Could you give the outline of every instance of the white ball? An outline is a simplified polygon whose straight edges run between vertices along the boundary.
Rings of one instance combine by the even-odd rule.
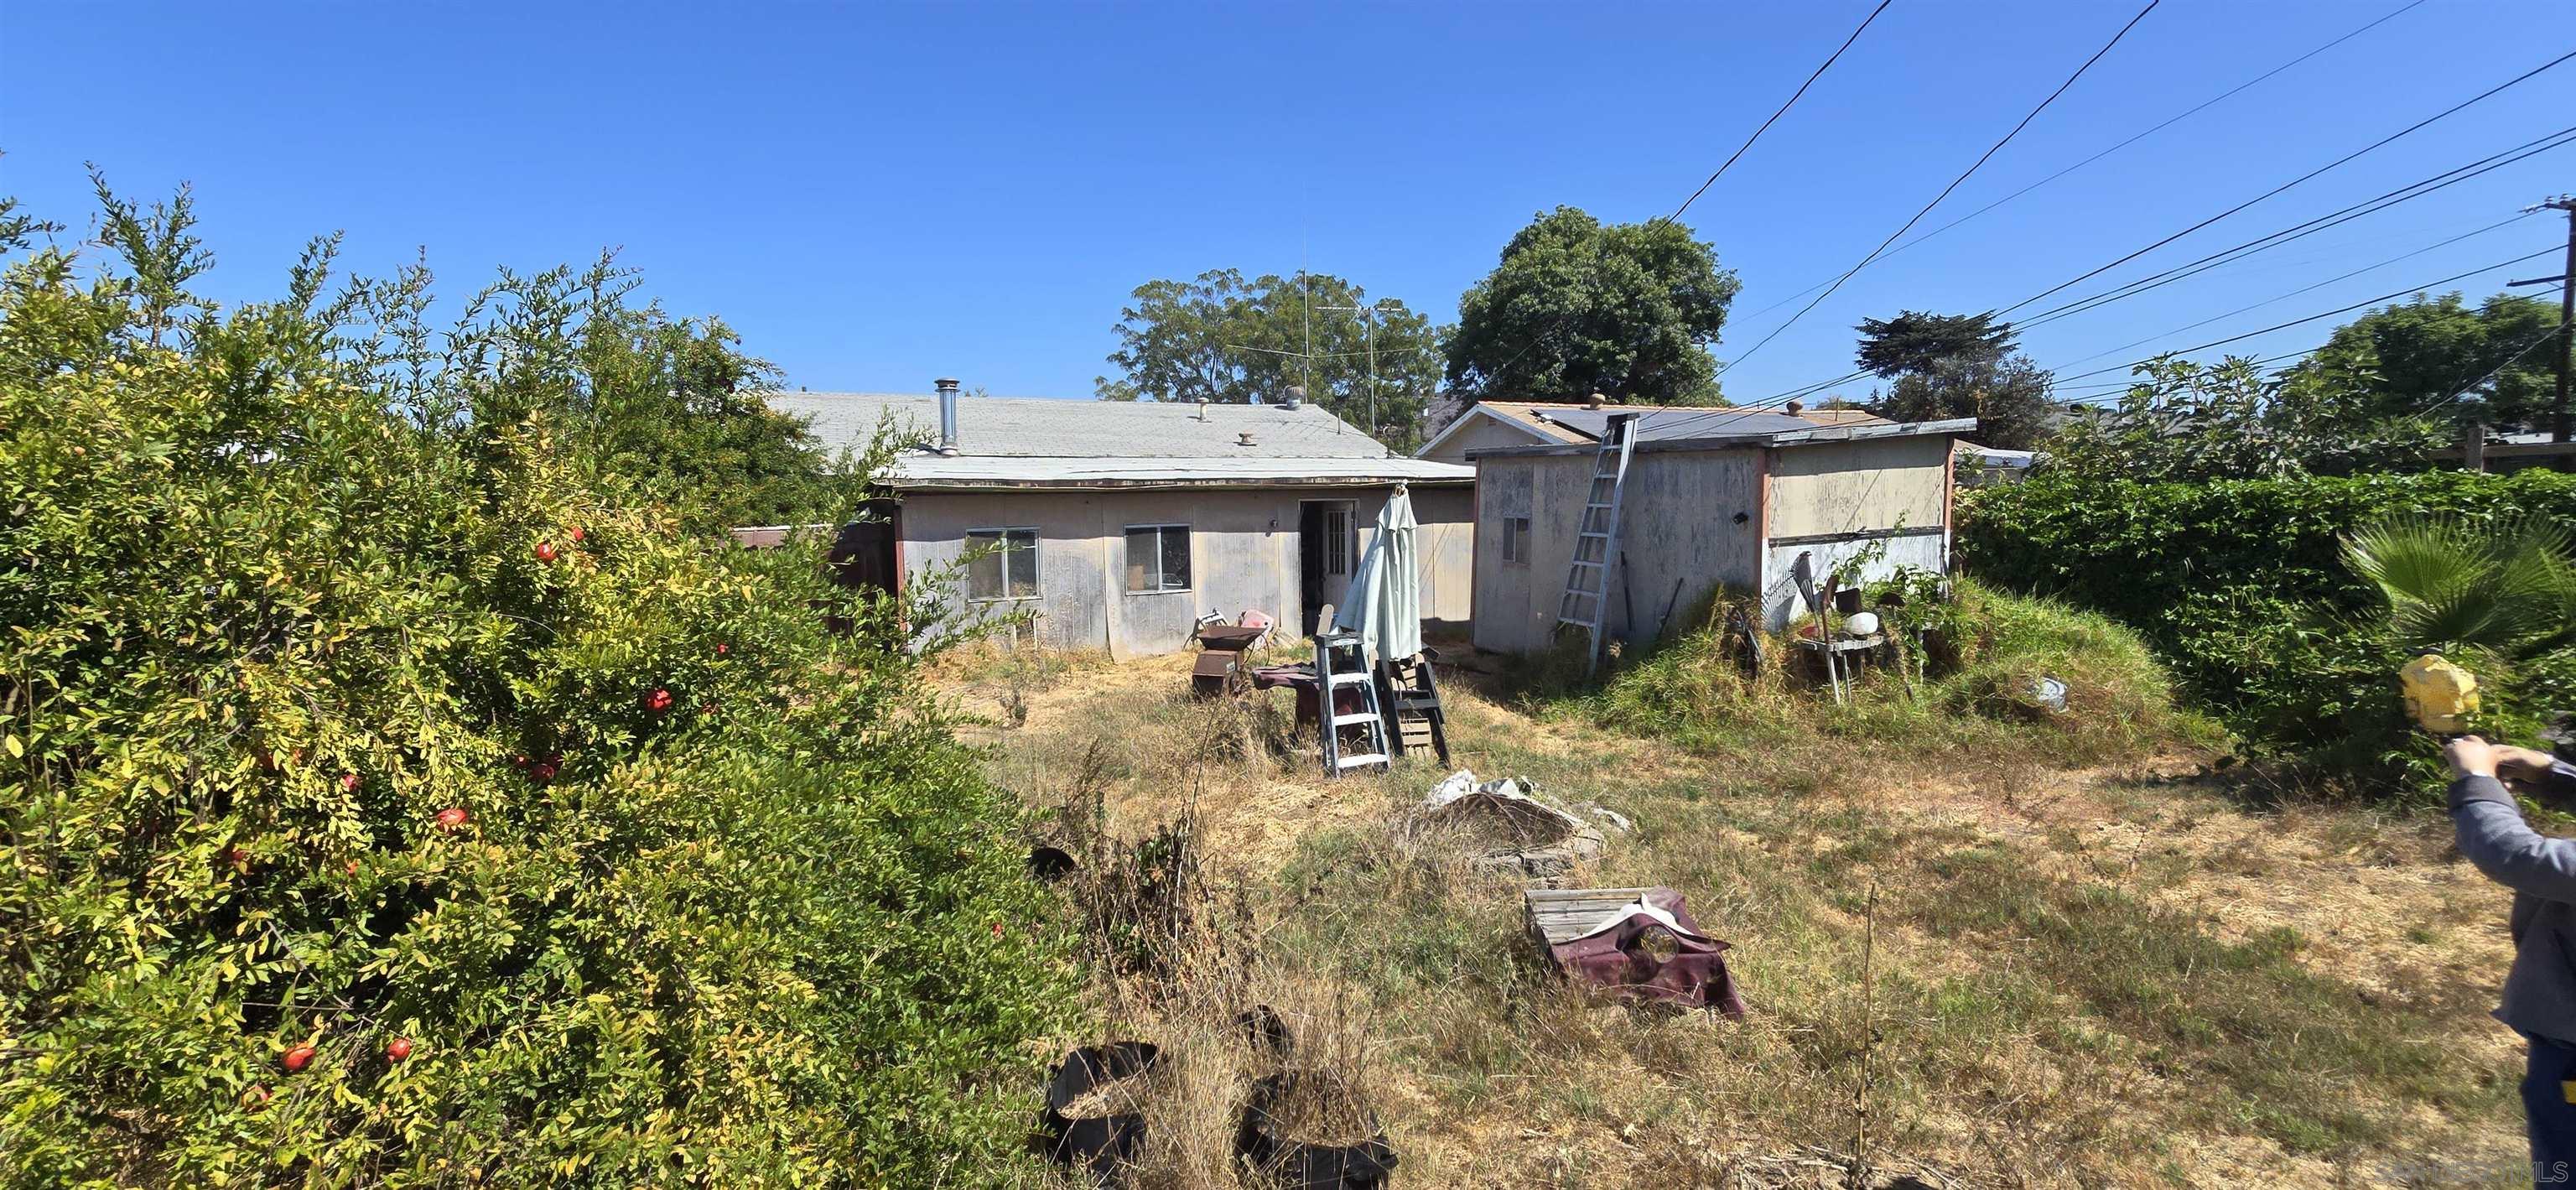
[[[1876,614],[1869,612],[1860,612],[1848,616],[1844,622],[1845,631],[1854,636],[1868,636],[1877,633],[1881,626],[1880,619]]]

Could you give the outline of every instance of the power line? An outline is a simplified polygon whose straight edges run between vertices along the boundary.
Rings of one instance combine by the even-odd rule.
[[[2071,279],[1994,312],[2003,315],[2038,301],[2242,211],[2508,89],[2576,57],[2576,51],[2571,51],[2514,78],[2255,197]]]
[[[2070,375],[2059,379],[2070,380],[2133,368],[2160,358],[2173,355],[2186,355],[2374,305],[2488,272],[2561,251],[2559,247],[2553,247],[2433,281],[2406,287],[2397,291],[2317,314],[2193,346],[2159,353],[2149,358]]]
[[[2412,0],[2400,7],[2176,115],[2010,193],[1940,227],[1905,241],[1885,253],[1891,257],[2098,161],[2332,49],[2422,5],[2427,0]],[[1756,319],[1830,283],[1821,280],[1749,315]]]
[[[2083,363],[2191,330],[2385,267],[2511,225],[2529,217],[2532,212],[2523,212],[2482,228],[2446,239],[2261,301],[2069,361],[2066,366]]]
[[[1893,1],[1884,0],[1808,78],[1784,104],[1778,109],[1670,216],[1657,216],[1645,225],[1650,229],[1657,222],[1672,223],[1763,135],[1765,131],[1805,94],[1809,87],[1840,57]],[[1531,336],[1522,348],[1492,370],[1497,373],[1506,370],[1563,327],[1577,312],[1569,310],[1559,314],[1545,330]]]
[[[2576,126],[2571,126],[2458,167],[2432,175],[2338,210],[2230,247],[2195,260],[2051,309],[2009,325],[2025,329],[2093,309],[2247,257],[2436,191],[2539,154],[2576,143]],[[1870,375],[1865,369],[1830,380],[1810,383],[1740,406],[1750,408],[1774,405],[1836,387]]]
[[[2267,234],[2089,296],[2054,307],[2011,324],[2024,330],[2133,296],[2410,201],[2514,163],[2576,142],[2576,126],[2571,126],[2492,155],[2397,188],[2333,212]]]
[[[1878,6],[1824,62],[1817,67],[1791,96],[1749,136],[1747,140],[1682,203],[1664,222],[1675,222],[1711,186],[1783,115],[1802,97],[1813,83],[1843,55],[1858,38],[1894,0],[1882,0]]]
[[[1720,373],[1750,357],[1792,326],[1838,289],[1848,279],[1881,255],[1892,244],[1953,192],[2061,96],[2132,29],[2160,4],[2162,0],[2149,0],[2148,4],[2009,131],[1871,252],[1845,272],[1797,313],[1767,334],[1741,355],[1720,369]]]

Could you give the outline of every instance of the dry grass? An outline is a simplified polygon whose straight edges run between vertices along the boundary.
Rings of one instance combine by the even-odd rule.
[[[1096,987],[1097,1036],[1153,1039],[1167,1048],[1140,1186],[1230,1185],[1235,1116],[1252,1080],[1290,1062],[1250,1041],[1236,1019],[1251,1004],[1269,1004],[1358,1087],[1402,1156],[1401,1184],[1592,1187],[1849,1185],[1858,1166],[1880,1185],[2378,1185],[2429,1156],[2508,1169],[2520,1149],[2512,1039],[2483,1015],[2506,962],[2502,896],[2446,856],[2439,823],[2319,805],[2255,808],[2199,773],[2192,755],[2153,757],[2009,717],[1972,720],[1944,747],[1919,722],[1904,732],[1708,733],[1683,745],[1602,728],[1583,703],[1525,704],[1449,680],[1456,759],[1486,776],[1524,775],[1563,800],[1596,801],[1639,821],[1568,883],[1674,885],[1706,926],[1738,947],[1729,957],[1753,1014],[1743,1023],[1596,1003],[1537,969],[1519,925],[1519,882],[1474,870],[1453,840],[1403,827],[1403,812],[1440,774],[1424,761],[1388,775],[1326,781],[1287,733],[1284,694],[1242,705],[1188,700],[1186,657],[1066,669],[1031,691],[1025,725],[988,727],[993,775],[1045,807],[1096,802],[1095,828],[1132,845],[1185,818],[1205,892],[1239,965],[1197,964],[1153,994]]]

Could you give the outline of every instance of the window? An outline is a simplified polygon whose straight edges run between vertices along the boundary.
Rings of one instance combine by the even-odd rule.
[[[1334,505],[1323,509],[1324,566],[1327,575],[1339,577],[1348,575],[1351,569],[1352,547],[1351,533],[1353,513],[1349,505]]]
[[[1189,590],[1190,586],[1190,528],[1186,525],[1127,526],[1126,533],[1126,588],[1130,593]]]
[[[1526,517],[1504,517],[1502,521],[1502,560],[1507,563],[1526,564],[1530,561],[1529,550],[1530,519]]]
[[[969,529],[965,538],[969,559],[967,564],[968,596],[972,600],[991,601],[1035,598],[1038,594],[1037,530],[1033,528]]]

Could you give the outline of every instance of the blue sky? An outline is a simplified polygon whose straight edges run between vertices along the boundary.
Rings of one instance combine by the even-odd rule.
[[[998,394],[1088,397],[1126,292],[1143,281],[1216,269],[1335,272],[1446,320],[1516,228],[1558,203],[1628,222],[1670,212],[1865,16],[1869,3],[1254,5],[150,5],[112,17],[96,5],[14,0],[0,44],[0,188],[79,228],[90,215],[84,160],[139,195],[191,181],[221,267],[206,288],[222,296],[269,296],[306,236],[344,229],[347,268],[386,272],[425,247],[451,295],[477,287],[497,264],[537,268],[615,246],[671,310],[723,315],[796,386],[916,392],[948,374]],[[2193,118],[1870,269],[1723,379],[1742,401],[1850,371],[1854,321],[1906,307],[1972,311],[2017,301],[2274,186],[2576,47],[2576,4],[2530,0],[2434,0]],[[1804,303],[1753,314],[1856,262],[2126,22],[2136,4],[1901,0],[1685,217],[1745,286],[1717,355],[1730,360]],[[2071,362],[2482,227],[2576,183],[2572,146],[2139,298],[2031,330],[2025,348],[2070,373],[2279,322],[2563,243],[2564,227],[2540,216],[2127,352]],[[2397,8],[2404,0],[2169,0],[1921,226],[1936,227]],[[2239,242],[2576,123],[2576,63],[2570,63],[2067,294],[2071,296]],[[2328,320],[2235,347],[2270,356],[2321,342]],[[2473,297],[2557,269],[2546,258],[2460,283]]]

